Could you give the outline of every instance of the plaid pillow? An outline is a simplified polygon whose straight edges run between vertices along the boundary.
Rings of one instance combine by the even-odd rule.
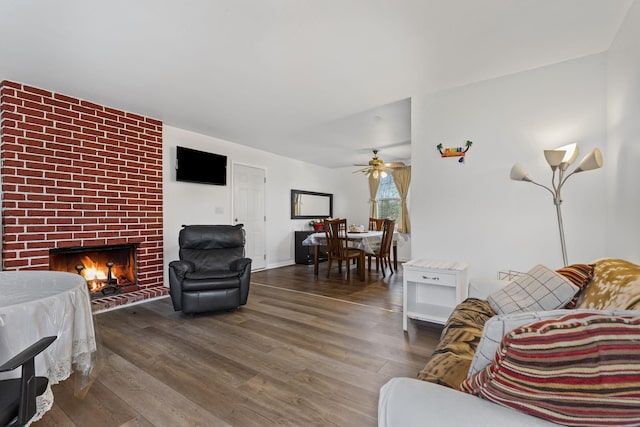
[[[492,364],[465,380],[460,386],[461,390],[505,406],[557,423],[570,426],[640,426],[640,319],[639,315],[613,317],[599,313],[576,312],[557,319],[538,321],[511,331],[503,339]]]
[[[507,314],[519,312],[554,310],[563,307],[570,302],[579,289],[563,276],[542,265],[537,265],[529,271],[518,276],[508,285],[502,289],[490,295],[487,299],[492,309],[498,314]]]

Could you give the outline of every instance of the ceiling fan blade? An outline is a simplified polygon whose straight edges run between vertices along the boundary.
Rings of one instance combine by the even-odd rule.
[[[353,173],[356,173],[361,172],[365,173],[371,168],[367,167],[365,168],[364,168],[353,171]]]
[[[365,168],[354,171],[354,173],[359,172],[363,172],[366,176],[370,176],[373,172],[376,176],[378,172],[389,171],[391,170],[388,165],[387,165],[377,156],[378,150],[374,149],[373,152],[373,157],[369,160],[368,164],[354,164],[354,166],[364,166]]]

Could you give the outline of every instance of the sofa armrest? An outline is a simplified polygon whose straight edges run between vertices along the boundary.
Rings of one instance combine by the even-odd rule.
[[[426,425],[436,425],[440,427],[454,427],[479,425],[479,419],[485,425],[494,427],[531,426],[555,426],[559,425],[493,403],[478,397],[432,383],[409,378],[393,378],[381,387],[379,398],[378,413],[378,427],[422,427]]]

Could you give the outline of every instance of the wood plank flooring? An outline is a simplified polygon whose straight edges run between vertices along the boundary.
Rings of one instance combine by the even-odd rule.
[[[35,426],[268,426],[375,426],[377,422],[377,403],[379,387],[394,376],[415,376],[424,365],[436,344],[440,333],[438,328],[412,322],[408,333],[403,333],[401,322],[402,278],[400,273],[385,277],[374,271],[361,283],[354,274],[348,283],[334,270],[328,279],[324,263],[318,277],[314,277],[312,266],[296,265],[253,273],[248,304],[236,311],[189,316],[174,312],[168,298],[94,315],[99,344],[97,376],[84,398],[74,397],[74,377],[53,387],[55,405]]]

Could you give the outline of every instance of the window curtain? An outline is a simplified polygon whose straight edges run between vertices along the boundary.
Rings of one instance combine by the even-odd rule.
[[[377,218],[377,203],[376,198],[379,185],[379,177],[375,177],[371,173],[368,178],[370,195],[370,218]]]
[[[407,167],[395,168],[393,169],[392,174],[395,184],[401,199],[401,208],[399,218],[399,223],[397,229],[398,232],[403,233],[410,234],[410,223],[407,206],[407,196],[409,189],[411,178],[411,166],[405,166]]]

